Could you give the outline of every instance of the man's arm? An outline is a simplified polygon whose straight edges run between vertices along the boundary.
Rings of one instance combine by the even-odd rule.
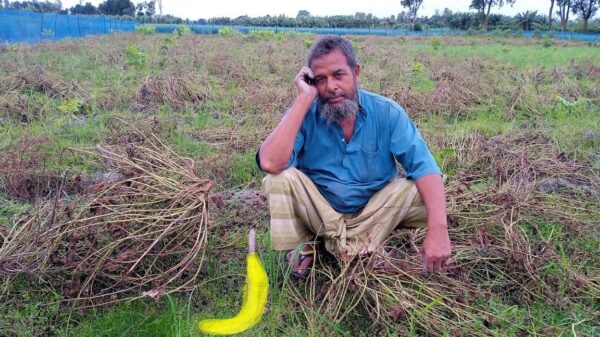
[[[446,203],[443,180],[439,174],[430,174],[419,178],[416,182],[417,188],[424,202],[426,208],[428,221],[427,225],[428,229],[423,242],[422,253],[425,267],[428,272],[433,272],[443,267],[446,261],[451,256],[451,244],[448,233],[446,210]]]
[[[270,135],[264,141],[259,151],[260,165],[263,171],[272,174],[278,174],[286,168],[292,153],[296,136],[310,107],[317,96],[317,89],[304,81],[304,76],[307,75],[312,78],[313,76],[312,71],[307,67],[303,67],[295,77],[294,81],[298,90],[298,94],[290,109]]]

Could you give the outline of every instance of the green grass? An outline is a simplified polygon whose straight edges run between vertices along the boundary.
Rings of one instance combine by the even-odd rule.
[[[544,48],[540,45],[516,45],[507,44],[503,45],[495,43],[483,43],[475,42],[475,45],[465,46],[444,46],[436,52],[443,53],[445,57],[456,59],[460,59],[472,57],[478,57],[503,63],[513,65],[521,69],[527,69],[533,66],[554,67],[559,67],[566,66],[573,61],[587,61],[595,63],[600,63],[600,55],[597,47],[560,47]],[[435,49],[424,44],[422,52],[433,53]]]
[[[92,310],[86,314],[86,319],[80,323],[77,327],[60,331],[59,336],[79,336],[83,337],[90,336],[106,337],[110,336],[147,337],[182,337],[200,335],[195,330],[195,324],[191,317],[191,305],[168,295],[166,298],[158,302],[148,301],[139,301],[121,304],[108,311],[98,310]]]
[[[31,205],[25,202],[21,201],[13,200],[8,196],[0,192],[0,226],[9,227],[14,227],[17,219],[24,214]]]

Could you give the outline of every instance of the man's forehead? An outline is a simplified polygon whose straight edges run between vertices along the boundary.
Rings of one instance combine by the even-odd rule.
[[[322,66],[327,66],[331,67],[333,63],[334,71],[343,70],[348,70],[349,68],[348,61],[346,57],[340,50],[335,50],[327,54],[322,55],[317,58],[313,59],[311,66],[311,69],[314,70]]]

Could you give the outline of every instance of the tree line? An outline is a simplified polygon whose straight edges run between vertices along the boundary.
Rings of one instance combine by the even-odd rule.
[[[186,20],[170,15],[156,15],[156,0],[141,1],[136,4],[129,0],[105,0],[96,7],[91,2],[81,3],[69,8],[63,8],[60,0],[48,1],[18,1],[0,0],[0,8],[28,10],[39,12],[55,12],[67,14],[124,16],[151,23],[188,23],[199,24],[270,27],[275,26],[283,27],[336,28],[407,28],[420,31],[425,28],[446,28],[463,30],[476,29],[510,29],[519,28],[525,31],[539,29],[553,30],[554,29],[566,30],[575,15],[584,25],[575,29],[585,32],[590,31],[590,22],[600,7],[600,0],[546,0],[549,8],[548,15],[532,11],[526,11],[513,16],[494,14],[492,10],[507,5],[511,6],[518,0],[471,0],[470,8],[475,12],[454,12],[447,8],[443,10],[436,10],[433,16],[417,16],[424,0],[400,0],[400,5],[407,10],[387,17],[377,17],[370,13],[358,12],[352,15],[315,16],[305,10],[300,10],[295,18],[283,15],[273,16],[268,15],[256,17],[240,16],[235,18],[223,17],[215,17],[208,19]],[[600,20],[596,19],[591,31],[600,32]]]

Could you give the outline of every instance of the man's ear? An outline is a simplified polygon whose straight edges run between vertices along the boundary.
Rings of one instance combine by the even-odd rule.
[[[360,64],[358,64],[354,67],[353,71],[356,79],[359,80],[360,76]]]

